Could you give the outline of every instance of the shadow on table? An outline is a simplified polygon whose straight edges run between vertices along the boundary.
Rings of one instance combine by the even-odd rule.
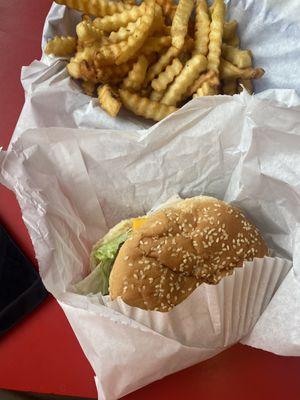
[[[87,398],[73,397],[63,396],[49,395],[39,394],[26,392],[22,392],[3,390],[0,389],[0,399],[3,400],[92,400]]]

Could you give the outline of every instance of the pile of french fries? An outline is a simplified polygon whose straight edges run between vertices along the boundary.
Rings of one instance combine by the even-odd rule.
[[[181,0],[176,4],[171,0],[145,0],[137,6],[134,0],[115,1],[109,0],[56,0],[56,2],[84,13],[81,21],[76,28],[77,37],[56,37],[48,42],[44,52],[56,56],[71,57],[67,67],[70,76],[80,81],[84,92],[91,96],[97,95],[100,106],[112,116],[116,117],[122,105],[137,115],[157,121],[161,120],[193,97],[217,95],[232,95],[240,92],[244,86],[249,93],[253,93],[252,79],[261,78],[265,70],[252,67],[252,54],[250,50],[240,50],[237,32],[237,21],[225,21],[226,8],[223,0],[215,0],[210,8],[205,0]]]

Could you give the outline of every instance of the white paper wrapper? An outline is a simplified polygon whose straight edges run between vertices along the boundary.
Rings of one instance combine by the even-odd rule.
[[[15,190],[37,254],[41,275],[46,286],[55,296],[64,310],[96,374],[99,398],[112,400],[168,374],[213,356],[235,340],[241,339],[248,331],[268,302],[272,289],[267,284],[265,293],[249,297],[244,293],[237,306],[254,309],[252,320],[243,325],[243,320],[226,319],[230,308],[230,278],[221,282],[220,287],[200,287],[200,291],[211,294],[201,306],[216,304],[204,315],[214,317],[203,333],[202,340],[209,336],[214,327],[219,327],[210,348],[201,344],[185,345],[195,339],[188,329],[180,340],[174,340],[175,332],[169,331],[168,336],[157,326],[158,332],[148,327],[145,321],[136,321],[102,304],[102,298],[98,296],[83,296],[72,293],[69,288],[88,274],[88,260],[91,247],[111,227],[122,219],[141,214],[162,203],[176,192],[184,197],[202,194],[210,195],[232,202],[243,209],[262,232],[277,256],[293,260],[293,267],[285,278],[262,315],[246,342],[281,354],[300,355],[299,305],[298,278],[300,269],[299,256],[299,197],[300,99],[289,91],[264,92],[265,99],[245,95],[239,96],[195,99],[178,112],[145,132],[50,128],[27,130],[13,146],[12,150],[2,158],[1,178]],[[249,268],[254,283],[264,285],[264,279],[254,279],[256,268]],[[249,282],[248,269],[244,267],[242,281]],[[255,285],[251,282],[251,293],[255,293]],[[217,323],[224,320],[223,328]],[[276,280],[274,270],[271,276]]]
[[[266,76],[255,85],[259,95],[251,97],[245,93],[239,96],[196,99],[171,116],[148,129],[149,123],[123,111],[119,118],[113,120],[98,108],[97,103],[78,91],[77,85],[68,78],[64,69],[65,61],[45,57],[22,70],[22,82],[26,92],[26,101],[15,131],[14,140],[21,136],[8,154],[0,153],[1,180],[15,191],[38,258],[42,278],[47,288],[58,299],[95,372],[99,397],[103,400],[113,400],[166,375],[213,356],[248,333],[260,313],[265,310],[252,331],[242,342],[285,355],[300,355],[300,250],[300,193],[299,189],[300,173],[300,101],[295,91],[265,89],[294,87],[300,94],[300,79],[297,70],[300,53],[300,4],[296,0],[280,1],[231,0],[231,15],[239,20],[243,47],[253,49],[255,64],[266,68]],[[88,260],[91,247],[111,227],[122,219],[143,214],[176,193],[184,197],[202,194],[211,195],[234,203],[243,209],[260,229],[277,256],[293,260],[293,266],[267,306],[290,264],[270,266],[271,260],[266,260],[267,268],[260,264],[242,269],[216,286],[202,286],[187,301],[197,301],[200,293],[203,316],[198,322],[207,328],[200,337],[191,333],[191,325],[181,332],[170,329],[169,323],[154,326],[136,315],[137,321],[103,304],[100,296],[80,296],[69,289],[88,273]],[[55,4],[51,9],[44,31],[44,40],[56,34],[74,32],[74,22],[79,15]],[[243,318],[235,319],[237,307],[243,311]],[[249,296],[237,290],[249,286]],[[213,339],[203,342],[213,330]],[[229,302],[238,297],[238,302]],[[210,318],[210,324],[203,324]]]

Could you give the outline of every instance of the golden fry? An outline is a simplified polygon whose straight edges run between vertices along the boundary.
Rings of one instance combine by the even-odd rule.
[[[252,55],[251,51],[247,50],[242,50],[237,48],[223,43],[222,46],[222,57],[236,66],[240,68],[247,68],[252,66]]]
[[[81,77],[81,72],[80,63],[71,60],[71,61],[66,67],[69,74],[69,75],[75,79],[80,79]]]
[[[185,94],[185,98],[192,96],[202,85],[205,81],[211,80],[215,75],[213,71],[209,71],[204,73],[203,73],[194,81]]]
[[[176,7],[177,7],[173,2],[172,0],[156,0],[156,3],[161,6],[162,10],[163,13],[165,17],[169,17],[172,21],[173,19],[176,11]]]
[[[145,81],[146,84],[150,82],[162,71],[163,71],[166,66],[170,64],[170,62],[178,55],[178,51],[179,50],[174,47],[170,47],[167,52],[162,55],[157,62],[150,67],[147,73],[147,75]]]
[[[225,6],[223,0],[216,0],[213,4],[213,9],[211,19],[212,19],[210,27],[208,55],[207,57],[208,61],[207,68],[213,71],[218,75],[220,62],[222,41],[223,29],[225,13]]]
[[[194,54],[201,54],[207,57],[208,51],[209,38],[210,28],[210,18],[209,14],[206,0],[198,0],[196,9],[195,32],[195,45]]]
[[[103,17],[107,15],[112,15],[116,13],[119,13],[127,9],[133,8],[131,5],[120,2],[108,0],[54,0],[58,4],[65,5],[70,8],[98,17]]]
[[[226,41],[226,45],[227,44],[233,47],[239,47],[240,45],[240,40],[237,34],[236,33],[233,37]]]
[[[143,46],[141,49],[141,52],[146,55],[148,55],[154,52],[159,52],[163,50],[166,47],[170,46],[171,42],[171,37],[169,36],[163,36],[159,37],[153,36],[149,36],[151,37],[148,37]]]
[[[145,13],[141,19],[141,23],[140,24],[135,31],[133,35],[129,36],[127,40],[117,43],[110,45],[104,46],[100,48],[96,55],[97,62],[101,65],[101,64],[106,65],[116,64],[118,65],[127,61],[132,58],[143,45],[148,35],[153,21],[154,15],[154,10],[155,0],[145,0],[146,8]]]
[[[123,83],[123,87],[126,89],[130,89],[136,91],[137,91],[141,88],[143,83],[145,79],[147,68],[149,63],[147,59],[144,55],[141,55],[133,66],[132,70],[129,71],[128,76],[124,79]]]
[[[101,40],[103,36],[103,32],[91,24],[91,23],[87,21],[83,21],[77,25],[76,30],[79,42],[85,45],[89,45],[97,41]]]
[[[48,54],[53,54],[54,56],[61,57],[67,57],[71,56],[75,53],[77,44],[77,39],[73,37],[69,36],[68,37],[60,36],[62,37],[56,36],[53,39],[48,42],[45,48],[45,53]]]
[[[235,80],[224,80],[222,90],[223,94],[226,95],[232,96],[237,93],[238,88],[237,81]]]
[[[83,81],[81,85],[83,90],[85,94],[92,97],[94,95],[95,89],[95,83],[90,81]]]
[[[239,87],[241,87],[241,85],[245,88],[250,95],[252,95],[254,91],[253,84],[252,80],[250,79],[240,79],[239,82]]]
[[[129,36],[133,34],[136,29],[140,24],[141,22],[141,18],[140,18],[133,22],[131,22],[126,26],[124,26],[120,27],[118,31],[112,31],[109,36],[109,42],[112,43],[117,43],[128,39]]]
[[[163,103],[169,105],[176,105],[182,98],[187,91],[188,87],[192,85],[193,81],[198,77],[200,73],[206,70],[207,66],[207,59],[203,55],[199,54],[193,56],[185,65],[180,74],[176,77],[174,82],[170,85],[161,101]]]
[[[183,46],[188,29],[188,25],[189,19],[193,9],[194,4],[194,0],[179,0],[179,2],[173,19],[171,28],[172,46],[180,50]]]
[[[98,88],[97,93],[98,91],[98,99],[101,106],[107,113],[113,117],[115,117],[118,113],[122,105],[120,100],[118,96],[114,93],[112,88],[108,85],[107,84]]]
[[[265,71],[261,68],[249,68],[241,69],[237,67],[228,61],[227,61],[222,58],[221,60],[220,71],[220,77],[223,79],[240,79],[238,78],[245,79],[257,79],[261,78],[264,74]]]
[[[183,67],[182,63],[180,62],[178,58],[175,58],[172,63],[168,66],[167,66],[165,70],[159,74],[157,78],[152,81],[151,85],[154,90],[158,92],[160,92],[164,91],[167,87],[181,71]]]
[[[164,95],[165,91],[158,92],[158,91],[153,90],[150,95],[150,100],[158,102],[160,102],[160,101]]]
[[[232,20],[228,22],[224,22],[223,35],[223,40],[226,42],[231,39],[236,35],[237,31],[238,24],[236,20]]]
[[[155,121],[160,121],[168,115],[177,110],[176,107],[168,106],[158,102],[150,100],[145,97],[141,97],[128,91],[129,90],[120,89],[119,91],[122,103],[129,110],[133,112],[137,115],[142,116],[149,119],[153,119]]]
[[[93,25],[97,28],[103,31],[107,32],[116,31],[121,27],[126,26],[131,22],[133,22],[144,15],[146,10],[147,2],[145,1],[139,6],[133,6],[131,9],[123,11],[122,13],[117,13],[112,15],[108,15],[102,18],[97,18],[93,21]]]
[[[219,93],[217,87],[212,85],[207,81],[202,84],[202,85],[197,91],[194,95],[193,97],[212,96],[216,95]]]

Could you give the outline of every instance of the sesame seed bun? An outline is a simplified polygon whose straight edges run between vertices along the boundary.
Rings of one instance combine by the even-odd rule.
[[[134,231],[132,237],[123,244],[116,259],[110,276],[109,285],[110,297],[114,299],[120,296],[126,304],[148,310],[168,311],[181,302],[201,283],[217,284],[221,278],[232,273],[233,269],[242,266],[244,260],[251,260],[255,257],[263,257],[268,254],[268,249],[258,230],[244,215],[240,210],[224,202],[211,197],[200,196],[184,200],[149,216],[144,224]]]

